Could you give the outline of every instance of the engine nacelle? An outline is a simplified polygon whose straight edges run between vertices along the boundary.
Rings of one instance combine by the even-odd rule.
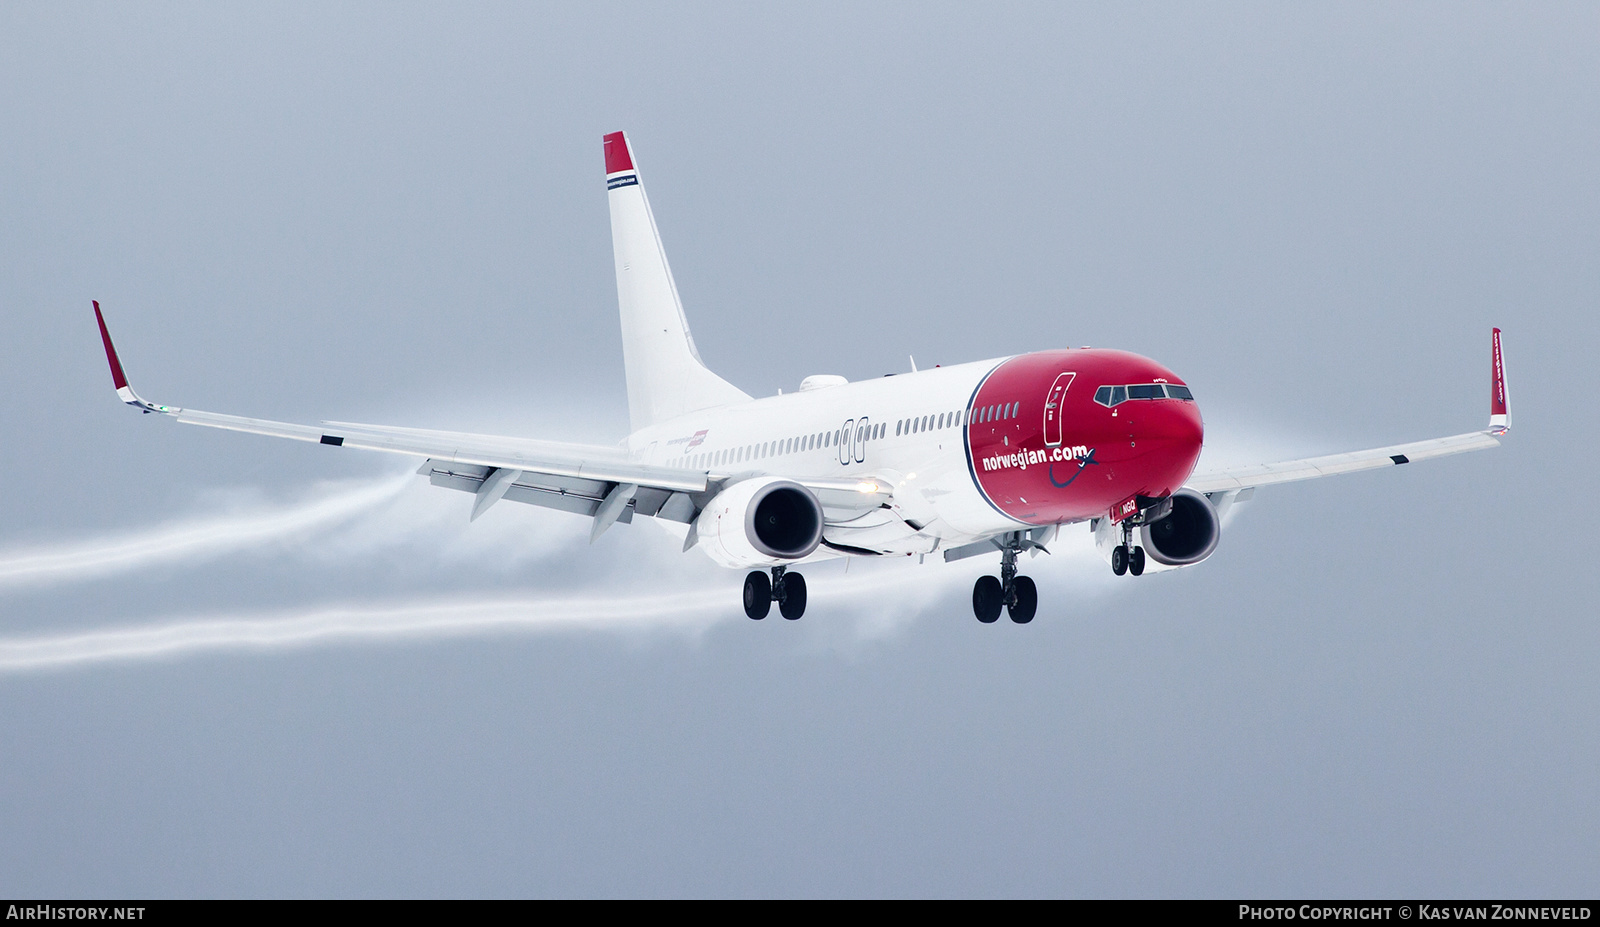
[[[1201,562],[1213,553],[1220,539],[1221,525],[1217,510],[1206,496],[1192,489],[1180,489],[1170,497],[1171,511],[1159,520],[1140,527],[1140,541],[1149,557],[1159,563],[1171,566],[1185,566]]]
[[[735,483],[713,498],[694,523],[699,542],[713,559],[725,566],[736,568],[777,565],[801,559],[811,554],[821,542],[823,522],[822,508],[812,491],[790,480],[775,478],[754,478]]]

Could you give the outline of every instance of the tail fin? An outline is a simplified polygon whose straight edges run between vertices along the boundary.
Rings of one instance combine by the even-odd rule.
[[[751,397],[705,368],[693,341],[653,216],[624,132],[615,132],[604,136],[607,182],[631,424],[635,430],[700,409],[746,401]]]

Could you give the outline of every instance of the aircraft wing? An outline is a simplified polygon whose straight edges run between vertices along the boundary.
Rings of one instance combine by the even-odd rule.
[[[635,513],[689,523],[720,484],[704,471],[646,465],[630,460],[621,448],[561,443],[518,438],[351,423],[294,424],[162,405],[145,401],[131,389],[96,301],[94,306],[117,393],[124,402],[146,413],[168,415],[183,423],[322,444],[335,447],[368,449],[426,458],[418,472],[429,477],[432,484],[473,492],[477,497],[472,514],[474,519],[503,498],[594,516],[593,539],[617,521],[629,522]]]
[[[1495,447],[1500,443],[1497,436],[1488,431],[1482,431],[1367,450],[1256,465],[1197,472],[1186,482],[1185,486],[1207,494],[1279,483],[1304,480],[1416,462],[1427,459]]]
[[[1223,493],[1278,483],[1297,481],[1411,463],[1433,458],[1496,447],[1509,431],[1511,419],[1501,343],[1501,331],[1497,327],[1492,334],[1492,372],[1491,411],[1489,427],[1481,431],[1359,451],[1255,465],[1195,472],[1184,485],[1205,494]]]

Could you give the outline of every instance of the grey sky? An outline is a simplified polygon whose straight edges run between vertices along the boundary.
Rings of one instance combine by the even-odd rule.
[[[1588,396],[1600,292],[1600,13],[1591,5],[1449,5],[1362,6],[749,6],[164,6],[8,4],[0,8],[0,422],[0,650],[25,637],[285,620],[352,609],[344,634],[0,673],[0,892],[9,895],[1594,895],[1600,863],[1595,504],[1584,474],[1599,450]],[[114,401],[88,304],[101,299],[135,385],[154,401],[287,420],[339,419],[616,440],[627,423],[599,136],[629,131],[702,355],[720,374],[760,396],[821,372],[855,377],[1065,345],[1121,346],[1162,360],[1194,385],[1216,458],[1296,456],[1468,431],[1486,416],[1488,328],[1504,327],[1517,428],[1502,450],[1260,492],[1200,568],[1118,582],[1077,543],[1026,564],[1043,602],[1032,626],[979,626],[967,604],[976,564],[817,568],[804,621],[749,623],[737,609],[738,576],[687,556],[648,523],[611,531],[593,549],[576,518],[508,504],[468,527],[466,498],[414,483],[345,515],[260,538],[241,527],[370,490],[405,471],[395,460],[153,422]],[[48,582],[7,581],[14,560],[210,524],[217,541]]]

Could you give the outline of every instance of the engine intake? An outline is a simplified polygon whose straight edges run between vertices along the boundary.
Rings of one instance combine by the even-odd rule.
[[[797,484],[776,483],[763,487],[756,495],[747,509],[747,536],[756,549],[770,556],[785,558],[801,558],[813,552],[821,540],[822,514],[819,503],[811,493]]]
[[[1175,566],[1193,565],[1211,556],[1220,539],[1221,527],[1216,510],[1205,496],[1191,489],[1180,489],[1170,497],[1170,510],[1165,516],[1141,527],[1141,543],[1150,557],[1160,563]]]
[[[710,554],[725,565],[738,568],[782,563],[801,559],[811,554],[820,544],[823,525],[822,507],[814,495],[803,486],[790,480],[757,478],[738,482],[712,499],[696,521],[696,531]]]

